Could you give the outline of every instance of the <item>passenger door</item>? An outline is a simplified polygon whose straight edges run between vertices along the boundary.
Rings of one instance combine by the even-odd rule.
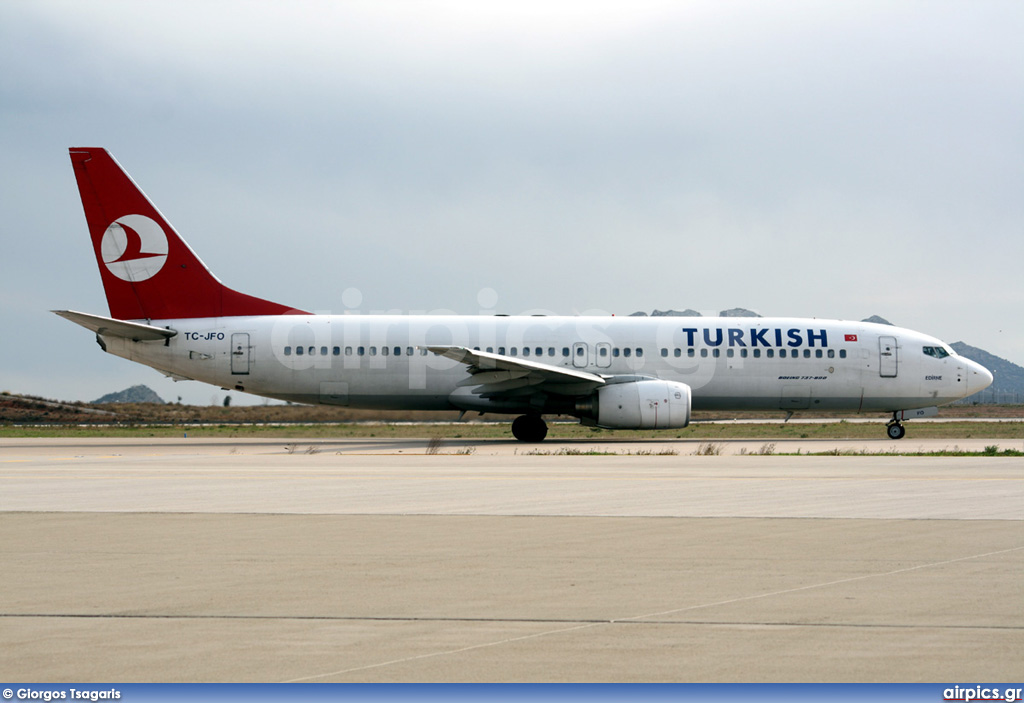
[[[898,352],[897,339],[892,336],[879,336],[879,373],[881,377],[896,377],[898,372]]]
[[[251,356],[250,335],[247,333],[233,333],[231,336],[231,373],[234,375],[246,375],[250,374]]]

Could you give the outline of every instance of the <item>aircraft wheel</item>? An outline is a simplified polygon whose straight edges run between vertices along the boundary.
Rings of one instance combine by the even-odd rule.
[[[548,429],[546,423],[540,416],[528,415],[524,415],[515,419],[512,424],[512,432],[515,438],[524,442],[542,442],[546,436]]]
[[[887,433],[890,439],[897,440],[902,439],[905,435],[906,432],[904,426],[898,422],[893,422],[887,425]]]

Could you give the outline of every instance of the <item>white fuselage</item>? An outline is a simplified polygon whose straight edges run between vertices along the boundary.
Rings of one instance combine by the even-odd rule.
[[[102,337],[107,351],[180,377],[287,401],[375,408],[528,412],[531,408],[510,398],[492,401],[474,394],[466,365],[428,352],[427,345],[457,345],[552,366],[582,370],[605,377],[648,377],[690,385],[694,409],[748,409],[890,411],[936,406],[965,397],[988,384],[992,377],[979,365],[955,354],[938,339],[907,329],[870,323],[796,318],[612,317],[512,316],[286,315],[149,321],[152,326],[173,328],[178,334],[166,341],[133,341],[120,337]]]

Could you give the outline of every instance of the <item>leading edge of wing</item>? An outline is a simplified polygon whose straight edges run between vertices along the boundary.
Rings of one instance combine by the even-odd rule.
[[[591,383],[597,386],[606,384],[606,380],[602,376],[572,368],[558,367],[525,359],[476,350],[460,346],[426,346],[431,353],[449,358],[469,366],[469,373],[474,374],[488,371],[499,370],[543,375],[545,382],[562,383]]]

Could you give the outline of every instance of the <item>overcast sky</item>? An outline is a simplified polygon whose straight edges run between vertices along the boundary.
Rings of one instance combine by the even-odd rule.
[[[500,312],[607,313],[693,308],[708,314],[740,305],[766,315],[861,319],[873,314],[952,342],[961,340],[1024,365],[1024,2],[1009,1],[629,2],[143,2],[7,0],[0,4],[0,197],[4,250],[0,260],[0,390],[80,401],[144,382],[166,399],[203,404],[222,401],[223,391],[195,382],[175,384],[152,370],[100,352],[91,333],[47,312],[65,308],[108,314],[67,152],[72,145],[107,147],[223,282],[248,293],[312,311],[477,312],[492,305]]]

